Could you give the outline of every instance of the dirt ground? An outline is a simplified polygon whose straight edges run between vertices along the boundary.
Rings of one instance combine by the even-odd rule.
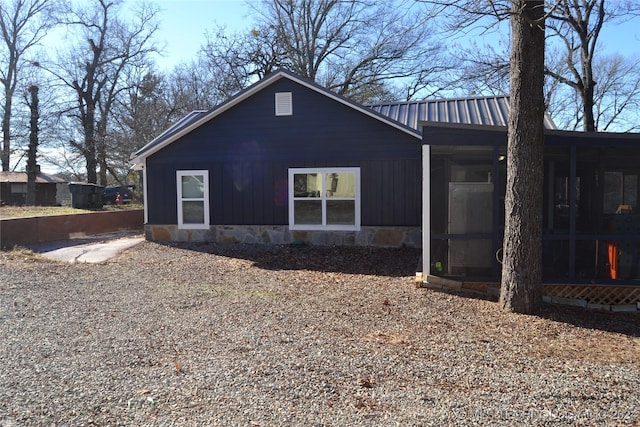
[[[607,313],[549,305],[537,317],[504,313],[493,300],[414,287],[414,272],[421,251],[408,249],[336,248],[194,244],[161,244],[145,241],[113,259],[97,264],[51,262],[24,250],[0,252],[0,321],[3,327],[0,350],[0,425],[251,425],[255,426],[342,425],[376,426],[425,425],[557,426],[640,425],[640,316],[634,313]]]

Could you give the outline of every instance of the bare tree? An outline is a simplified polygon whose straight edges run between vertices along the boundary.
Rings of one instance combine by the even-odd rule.
[[[68,111],[76,111],[72,115],[76,118],[82,130],[82,139],[70,141],[71,146],[81,152],[86,162],[87,182],[107,184],[107,178],[109,154],[108,134],[112,108],[120,94],[129,86],[125,78],[131,68],[145,68],[148,64],[148,55],[156,50],[151,38],[157,28],[156,19],[157,9],[144,4],[136,12],[133,22],[126,22],[118,16],[118,8],[122,2],[115,0],[95,0],[93,7],[72,12],[72,18],[68,25],[81,28],[86,45],[75,47],[66,58],[60,61],[60,70],[53,72],[73,91],[76,101]]]
[[[62,130],[69,129],[62,124],[58,130],[60,135],[60,138],[48,142],[48,146],[50,150],[38,152],[38,157],[44,162],[57,168],[57,175],[64,178],[69,181],[86,181],[86,172],[84,158],[77,150],[71,148],[67,142],[63,139],[65,135]]]
[[[120,184],[128,184],[129,174],[129,161],[131,153],[136,151],[162,132],[183,115],[182,111],[176,112],[165,77],[159,74],[147,73],[142,76],[135,75],[130,77],[132,82],[119,99],[112,111],[113,115],[112,129],[110,133],[110,138],[113,142],[110,157],[109,170],[116,182]]]
[[[57,20],[55,15],[58,5],[57,0],[6,0],[0,7],[0,28],[2,36],[2,56],[0,64],[0,82],[3,86],[4,94],[2,117],[2,133],[3,143],[0,158],[3,172],[10,170],[11,142],[12,138],[11,127],[11,120],[13,111],[12,103],[20,78],[20,74],[25,63],[25,55],[29,50],[38,45],[49,29],[56,24]]]
[[[455,88],[466,94],[501,95],[509,94],[509,68],[510,42],[504,43],[500,41],[496,45],[488,44],[479,45],[473,40],[470,45],[456,50],[455,54],[462,65],[458,74],[452,84]]]
[[[264,0],[255,7],[258,18],[255,27],[245,35],[228,37],[219,31],[209,38],[203,49],[203,58],[216,72],[216,80],[227,94],[233,93],[278,68],[285,68],[352,99],[362,102],[370,102],[384,98],[427,96],[443,89],[444,73],[452,67],[442,44],[430,36],[432,31],[425,16],[417,11],[418,5],[408,1],[394,2],[382,2],[374,0]]]
[[[183,64],[166,74],[144,70],[131,70],[135,72],[128,77],[129,84],[118,99],[112,111],[113,117],[110,139],[113,143],[111,150],[111,161],[108,169],[116,180],[121,183],[128,179],[135,179],[128,175],[129,163],[129,156],[187,114],[195,110],[208,110],[237,92],[227,93],[221,89],[220,81],[213,81],[214,73],[197,61],[187,64]]]
[[[207,40],[200,52],[203,69],[208,71],[207,76],[213,91],[217,92],[215,98],[221,101],[234,95],[255,81],[280,68],[291,68],[283,44],[274,26],[262,24],[246,33],[240,32],[226,36],[224,28],[217,28],[214,33],[207,34]]]
[[[557,69],[547,67],[546,72],[561,82],[567,85],[577,92],[581,98],[583,130],[588,131],[596,131],[596,81],[597,76],[594,69],[594,62],[599,49],[598,43],[602,30],[607,23],[619,22],[640,13],[640,6],[636,1],[622,0],[614,2],[607,2],[605,7],[605,0],[590,0],[576,1],[562,0],[553,10],[548,23],[549,30],[560,39],[565,49],[563,68]]]
[[[595,128],[600,131],[608,131],[615,127],[615,131],[632,132],[640,131],[640,57],[631,58],[616,54],[599,57],[594,63],[593,69],[599,80],[594,93],[594,112]],[[628,112],[635,112],[633,115]]]
[[[207,63],[196,60],[188,64],[182,64],[174,68],[170,73],[165,76],[166,90],[166,99],[172,104],[171,109],[171,114],[181,117],[194,110],[206,110],[223,101],[227,97],[221,97],[215,80],[216,72],[209,69]]]
[[[598,84],[594,86],[592,115],[594,122],[594,128],[599,131],[608,131],[631,132],[640,130],[640,118],[637,113],[640,106],[640,59],[614,54],[596,56],[592,66],[593,75],[597,77]],[[584,99],[581,92],[555,79],[558,84],[549,105],[552,116],[557,125],[563,129],[578,130],[584,129]]]
[[[121,143],[117,145],[124,150],[127,156],[147,143],[164,130],[174,121],[180,117],[174,114],[170,100],[167,98],[166,89],[167,84],[161,75],[151,73],[147,73],[130,86],[124,93],[118,104],[114,118],[120,131],[126,134],[129,147],[123,147]]]
[[[600,43],[600,35],[606,28],[637,16],[640,11],[640,5],[632,1],[606,2],[602,0],[548,0],[546,5],[551,14],[547,20],[547,37],[548,45],[545,68],[546,76],[545,89],[548,111],[559,126],[566,129],[591,131],[598,130],[603,131],[613,128],[626,131],[635,128],[631,125],[636,117],[633,113],[640,96],[637,85],[637,58],[623,57],[607,57]],[[508,65],[504,49],[496,50],[491,46],[484,46],[481,50],[476,46],[462,50],[463,61],[467,64],[459,78],[460,86],[485,93],[508,92]],[[460,13],[451,21],[453,30],[459,23],[460,17],[469,16],[458,9]],[[496,1],[487,1],[484,10],[498,10]],[[457,8],[477,2],[456,2]],[[483,32],[488,30],[480,25]]]

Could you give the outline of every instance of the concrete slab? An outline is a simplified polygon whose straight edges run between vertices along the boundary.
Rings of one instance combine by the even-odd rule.
[[[58,261],[71,263],[76,262],[97,263],[105,261],[134,246],[145,240],[143,235],[139,234],[133,234],[114,234],[97,236],[61,241],[45,243],[29,246],[33,251],[38,253],[47,258]]]

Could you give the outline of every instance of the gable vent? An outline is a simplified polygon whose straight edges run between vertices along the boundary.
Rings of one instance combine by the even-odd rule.
[[[292,93],[290,92],[275,93],[275,116],[288,116],[293,114],[292,107]]]

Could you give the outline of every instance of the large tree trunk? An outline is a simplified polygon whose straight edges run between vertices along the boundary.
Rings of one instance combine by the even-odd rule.
[[[2,167],[2,171],[10,171],[10,153],[11,137],[10,126],[12,106],[12,91],[6,90],[5,93],[6,97],[4,103],[4,109],[2,123],[3,144],[0,156],[0,159]]]
[[[580,34],[580,39],[583,40],[581,52],[582,68],[582,89],[581,93],[583,104],[583,130],[589,132],[595,132],[595,125],[594,110],[595,106],[594,97],[594,91],[596,82],[594,80],[592,65],[593,59],[593,52],[590,53],[588,48],[589,44],[588,39],[588,35],[585,29],[585,34]]]
[[[86,161],[87,177],[87,182],[90,183],[97,184],[97,160],[96,143],[95,120],[95,106],[93,104],[91,99],[85,99],[86,104],[86,114],[83,118],[84,142],[84,156]]]
[[[96,150],[98,170],[98,181],[101,186],[106,186],[108,182],[107,177],[108,167],[107,162],[106,133],[106,128],[107,118],[106,114],[101,114],[100,120],[97,125],[96,134]]]
[[[31,113],[30,120],[30,132],[27,163],[27,185],[26,204],[31,206],[36,204],[36,179],[39,172],[39,169],[37,165],[37,149],[39,141],[38,136],[39,105],[38,90],[38,86],[33,85],[29,89],[31,97],[30,108]]]
[[[594,102],[594,83],[585,87],[582,94],[583,100],[583,130],[587,132],[595,132],[596,130],[594,114],[595,103]]]
[[[106,149],[102,141],[97,147],[97,152],[98,174],[98,181],[100,185],[105,186],[108,184],[107,174],[108,170],[107,160]]]
[[[97,183],[97,164],[98,164],[96,156],[95,142],[94,135],[88,133],[85,137],[85,148],[84,155],[86,163],[87,175],[87,182],[95,184]]]
[[[510,61],[510,105],[507,156],[507,181],[505,201],[505,219],[504,252],[500,301],[501,307],[506,310],[521,313],[534,313],[540,308],[542,301],[542,247],[541,243],[544,133],[543,120],[545,108],[543,90],[544,68],[544,0],[514,0],[511,19],[512,33],[512,49]]]

